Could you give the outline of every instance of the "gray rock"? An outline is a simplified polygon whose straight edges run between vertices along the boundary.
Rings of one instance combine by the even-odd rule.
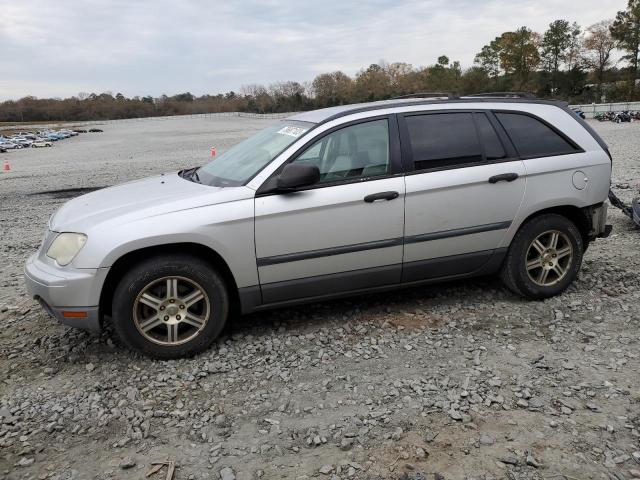
[[[624,463],[629,460],[630,460],[631,457],[630,456],[626,454],[622,454],[613,458],[613,462],[616,464],[620,464]]]
[[[394,431],[391,437],[392,440],[397,441],[401,438],[403,434],[403,430],[401,427],[397,427]]]
[[[340,448],[341,450],[346,451],[350,450],[352,447],[355,439],[353,438],[346,438],[346,437],[341,439]]]
[[[496,440],[491,436],[485,433],[482,433],[479,438],[479,442],[481,445],[490,446],[495,444]]]
[[[223,427],[227,425],[228,421],[226,415],[222,414],[220,414],[215,417],[214,424],[219,427]]]
[[[535,468],[539,468],[543,465],[537,460],[535,458],[531,453],[527,451],[526,456],[526,464]]]
[[[226,466],[219,471],[220,479],[223,480],[234,480],[236,479],[236,475],[234,470],[230,467]]]
[[[424,439],[426,443],[430,443],[434,441],[434,440],[438,435],[438,433],[432,431],[432,430],[428,430],[425,432]]]
[[[122,459],[119,465],[120,469],[128,469],[132,468],[136,466],[136,461],[131,457],[127,456]]]
[[[415,457],[418,459],[424,459],[426,458],[428,454],[423,448],[419,447],[416,448]]]
[[[509,453],[499,457],[498,460],[504,464],[513,465],[518,465],[519,461],[518,457],[514,455]]]
[[[20,467],[26,467],[32,465],[35,461],[35,459],[33,458],[26,457],[22,457],[17,463],[16,465]]]

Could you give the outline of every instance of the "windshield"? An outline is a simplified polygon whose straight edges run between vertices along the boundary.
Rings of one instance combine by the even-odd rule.
[[[312,128],[312,123],[296,121],[286,121],[267,128],[239,143],[196,171],[201,183],[217,186],[239,186],[244,184],[261,170],[283,151]]]

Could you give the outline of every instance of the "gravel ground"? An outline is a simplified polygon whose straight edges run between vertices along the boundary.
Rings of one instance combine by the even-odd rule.
[[[119,347],[108,331],[99,336],[65,328],[46,317],[24,291],[21,266],[40,241],[49,215],[76,191],[59,190],[100,187],[206,162],[212,144],[220,151],[273,121],[232,118],[131,122],[109,125],[102,134],[87,134],[57,143],[50,149],[16,151],[0,156],[11,162],[12,172],[0,175],[0,477],[11,479],[141,479],[156,461],[176,460],[176,479],[322,478],[337,479],[640,479],[640,410],[639,361],[640,289],[638,243],[640,233],[619,211],[611,210],[614,235],[589,247],[578,281],[562,296],[541,302],[524,301],[507,292],[495,278],[485,278],[280,310],[237,319],[210,350],[190,360],[159,362],[137,356]],[[640,187],[640,124],[595,124],[614,154],[614,184],[627,202]]]

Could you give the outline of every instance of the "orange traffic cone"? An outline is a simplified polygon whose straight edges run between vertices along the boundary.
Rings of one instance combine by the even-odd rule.
[[[215,157],[216,155],[216,149],[215,147],[211,147],[211,157]]]
[[[11,171],[11,168],[9,162],[6,160],[5,159],[3,166],[3,172],[7,172]]]

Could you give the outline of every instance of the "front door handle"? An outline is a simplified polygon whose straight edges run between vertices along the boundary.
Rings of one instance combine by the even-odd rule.
[[[372,203],[378,200],[392,200],[400,196],[397,191],[388,191],[386,192],[382,192],[368,195],[364,197],[364,201],[368,203]]]
[[[501,181],[511,182],[520,177],[517,173],[505,173],[503,174],[495,175],[490,177],[488,181],[489,181],[489,183],[493,184],[497,183]]]

